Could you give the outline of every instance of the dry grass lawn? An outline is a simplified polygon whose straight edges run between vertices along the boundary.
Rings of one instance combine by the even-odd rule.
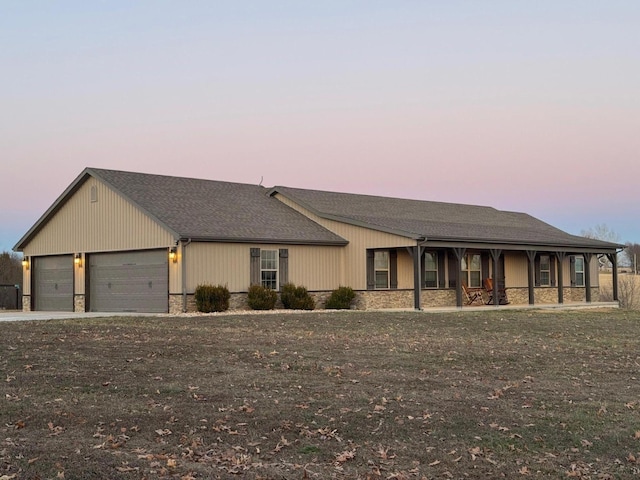
[[[496,311],[431,314],[421,313],[323,312],[166,318],[118,318],[0,324],[0,479],[215,478],[278,479],[403,479],[546,478],[619,479],[640,477],[640,312],[593,309],[580,311]]]
[[[626,274],[620,274],[618,277],[618,291],[620,304],[623,308],[636,309],[640,309],[640,275]],[[601,287],[601,292],[604,294],[605,300],[612,300],[612,274],[602,273],[599,276],[599,280]]]

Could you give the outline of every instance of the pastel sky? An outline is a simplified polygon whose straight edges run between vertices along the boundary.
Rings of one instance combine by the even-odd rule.
[[[640,2],[636,0],[494,0],[388,1],[366,0],[97,1],[3,0],[0,7],[0,249],[9,251],[86,166],[233,181],[485,205],[528,213],[574,234],[603,223],[618,234],[621,241],[640,242]]]

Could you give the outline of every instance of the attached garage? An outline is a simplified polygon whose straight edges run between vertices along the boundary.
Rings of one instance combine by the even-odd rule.
[[[33,309],[40,311],[73,311],[74,301],[73,279],[74,279],[73,259],[72,255],[59,255],[55,256],[46,256],[34,258],[33,265]]]
[[[194,292],[199,284],[227,285],[233,295],[232,308],[245,308],[248,288],[254,283],[277,287],[289,279],[322,297],[342,284],[358,290],[358,308],[422,308],[426,306],[465,306],[461,278],[497,279],[490,294],[495,299],[502,285],[511,291],[514,304],[564,303],[564,296],[575,302],[589,303],[600,294],[597,279],[597,256],[606,255],[615,267],[621,245],[571,235],[529,215],[489,207],[283,187],[273,187],[171,176],[88,168],[76,178],[13,248],[24,253],[23,309],[105,312],[180,313],[195,308]],[[582,257],[582,276],[579,282],[570,261]],[[617,300],[617,270],[613,268],[613,299]],[[380,284],[369,280],[379,274],[388,280]],[[382,263],[370,262],[378,252]],[[544,271],[547,282],[537,281]],[[544,270],[538,258],[545,257]]]
[[[89,254],[89,310],[95,312],[141,312],[164,313],[168,312],[168,262],[166,250],[152,250],[148,251],[139,251]]]

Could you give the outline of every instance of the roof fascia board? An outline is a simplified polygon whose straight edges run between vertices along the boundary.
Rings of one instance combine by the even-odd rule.
[[[618,251],[614,248],[602,248],[574,245],[540,244],[493,243],[489,242],[449,241],[439,240],[435,241],[426,240],[419,245],[426,247],[445,248],[498,249],[513,251],[522,251],[531,250],[540,251],[589,253],[615,253]]]
[[[52,218],[60,209],[69,197],[75,193],[86,180],[89,168],[85,168],[76,178],[54,202],[13,247],[13,251],[23,251],[25,245],[31,241],[36,234],[40,231],[44,224]]]
[[[423,240],[425,236],[410,232],[388,228],[342,216],[327,214],[318,210],[305,202],[301,201],[278,190],[278,187],[274,187],[266,193],[270,196],[278,194],[301,206],[321,218],[351,225],[404,237],[416,240]]]
[[[96,178],[123,197],[125,200],[134,205],[142,212],[160,225],[173,235],[177,242],[180,235],[156,217],[143,208],[122,192],[114,185],[103,178],[98,171],[88,167],[74,180],[28,231],[13,248],[14,251],[22,251],[24,247],[41,229],[62,207],[66,202],[86,181],[89,176]]]
[[[207,237],[183,236],[178,239],[181,241],[187,241],[209,243],[231,243],[254,244],[270,244],[323,246],[345,246],[349,243],[347,240],[341,241],[317,241],[309,240],[309,241],[285,239],[246,238],[228,237]]]

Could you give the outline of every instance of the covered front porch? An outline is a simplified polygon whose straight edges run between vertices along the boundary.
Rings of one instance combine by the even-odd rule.
[[[388,289],[371,288],[362,293],[361,307],[365,309],[387,308],[404,308],[412,303],[415,310],[439,308],[521,308],[525,306],[566,306],[599,304],[598,262],[601,257],[608,259],[613,268],[613,305],[618,303],[617,253],[616,249],[572,248],[544,245],[532,245],[522,246],[491,244],[440,242],[422,241],[413,246],[398,249],[389,256],[393,259],[398,258],[396,265],[391,264],[389,268],[391,279]],[[408,274],[412,274],[413,282],[407,279]],[[405,277],[405,281],[398,282],[398,277]]]

